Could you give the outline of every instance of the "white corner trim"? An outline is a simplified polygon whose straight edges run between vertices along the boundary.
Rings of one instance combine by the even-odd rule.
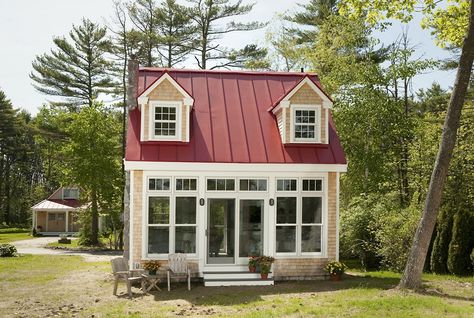
[[[137,98],[137,101],[139,105],[146,105],[144,104],[148,103],[149,98],[146,96],[141,96]]]
[[[284,173],[305,172],[309,173],[320,172],[347,172],[347,164],[284,164],[264,163],[260,164],[240,163],[226,163],[204,162],[177,162],[145,161],[129,161],[125,160],[125,170],[145,170],[156,171],[179,172],[198,172],[202,171],[211,172],[235,173],[244,172],[260,172],[264,173],[269,172],[279,172]]]
[[[329,144],[329,118],[328,120],[329,114],[329,109],[327,108],[324,109],[325,113],[325,138],[326,136],[325,144]]]
[[[129,203],[129,227],[130,225],[129,232],[129,268],[133,268],[133,247],[134,241],[133,237],[134,232],[133,229],[134,225],[133,221],[134,215],[134,183],[134,172],[130,170],[130,176],[129,174],[130,181],[130,185],[129,196],[130,194]]]
[[[309,77],[305,77],[302,81],[287,94],[282,100],[279,105],[280,105],[285,101],[289,101],[292,96],[304,85],[307,84],[320,96],[323,101],[323,107],[326,108],[332,108],[333,103],[326,95]]]
[[[149,87],[142,93],[138,96],[139,101],[141,97],[146,97],[160,84],[164,81],[167,80],[178,90],[183,97],[183,101],[184,101],[186,105],[186,102],[191,105],[194,103],[194,99],[167,73],[165,73],[160,77]]]
[[[340,182],[339,177],[340,179],[340,174],[338,171],[336,174],[336,261],[339,261],[339,201],[340,191],[339,186],[340,188]]]

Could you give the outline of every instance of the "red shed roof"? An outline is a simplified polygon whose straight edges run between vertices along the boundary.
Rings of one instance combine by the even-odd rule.
[[[316,164],[347,164],[331,115],[329,119],[329,144],[282,144],[276,120],[270,109],[296,86],[306,75],[321,88],[317,75],[309,73],[258,72],[194,70],[147,68],[141,68],[139,72],[137,92],[139,96],[162,75],[166,72],[195,99],[190,121],[190,143],[162,141],[152,141],[140,142],[140,108],[130,111],[127,139],[126,161],[193,162],[243,163],[293,163]]]

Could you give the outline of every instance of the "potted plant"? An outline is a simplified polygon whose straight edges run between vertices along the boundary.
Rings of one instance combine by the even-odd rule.
[[[265,255],[258,257],[258,264],[260,268],[260,274],[262,279],[267,279],[268,277],[268,273],[270,272],[272,264],[275,260],[273,257],[269,256],[263,256]]]
[[[330,261],[332,262],[328,262],[324,268],[329,274],[332,281],[337,281],[341,280],[341,277],[347,267],[346,265],[340,262],[336,261]]]
[[[254,273],[256,272],[256,270],[258,263],[258,256],[251,256],[248,262],[249,272]]]
[[[150,276],[151,275],[156,275],[157,271],[160,267],[160,262],[156,260],[148,260],[150,261],[145,261],[143,266],[145,270],[147,270]]]

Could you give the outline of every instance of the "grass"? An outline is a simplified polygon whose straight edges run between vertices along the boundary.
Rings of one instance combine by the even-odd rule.
[[[205,287],[195,282],[191,291],[187,291],[185,285],[173,284],[171,293],[162,285],[163,291],[145,295],[134,288],[134,299],[126,299],[124,283],[119,284],[119,297],[112,296],[112,281],[109,262],[85,262],[82,258],[75,256],[35,256],[27,255],[18,258],[0,259],[0,293],[2,297],[0,304],[0,311],[13,315],[33,317],[38,316],[119,317],[167,317],[180,315],[191,316],[236,317],[330,317],[474,317],[474,278],[461,278],[443,275],[424,275],[425,290],[421,293],[402,291],[394,289],[399,279],[399,274],[388,272],[367,272],[353,271],[340,282],[318,281],[281,282],[273,286],[247,287]]]
[[[30,234],[30,229],[14,228],[4,228],[0,229],[0,244],[11,243],[9,242],[21,240],[31,239],[32,237]]]

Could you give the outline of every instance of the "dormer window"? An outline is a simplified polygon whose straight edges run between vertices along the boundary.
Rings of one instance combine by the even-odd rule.
[[[79,199],[79,189],[75,188],[64,188],[63,191],[63,199]]]
[[[320,117],[319,115],[321,112],[319,105],[315,105],[297,106],[295,104],[293,111],[293,117],[292,136],[294,142],[320,142]]]
[[[154,113],[153,117],[154,121],[152,126],[154,139],[160,140],[161,139],[179,139],[178,132],[179,134],[179,120],[178,122],[179,114],[179,103],[163,102],[152,102],[153,109]]]
[[[152,141],[175,142],[189,142],[190,138],[190,115],[194,99],[168,73],[164,73],[143,92],[137,99],[141,113],[141,124],[140,141],[145,142]]]

